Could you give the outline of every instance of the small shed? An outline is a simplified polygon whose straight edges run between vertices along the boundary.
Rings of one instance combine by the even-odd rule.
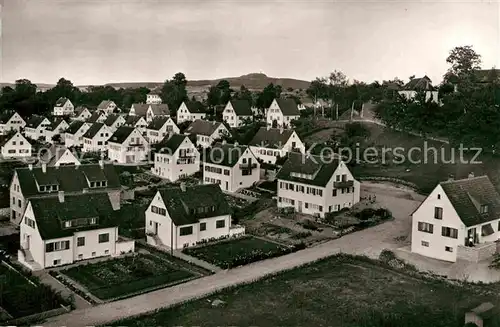
[[[488,327],[493,326],[493,323],[496,322],[496,317],[498,320],[498,312],[497,308],[493,304],[489,302],[485,302],[465,314],[465,325],[467,326]]]

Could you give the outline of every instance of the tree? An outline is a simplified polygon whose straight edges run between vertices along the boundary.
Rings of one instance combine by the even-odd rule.
[[[188,99],[186,87],[188,83],[184,74],[179,72],[175,74],[171,80],[166,80],[163,85],[160,96],[163,102],[169,106],[170,111],[172,115],[175,115],[177,110],[182,103]]]
[[[252,92],[243,85],[242,84],[239,91],[235,93],[234,97],[235,99],[244,100],[248,102],[252,107],[254,104]]]
[[[450,51],[450,54],[445,61],[452,66],[448,70],[447,74],[448,78],[451,75],[457,77],[460,82],[472,81],[474,78],[474,74],[476,70],[480,69],[481,60],[481,56],[475,52],[471,46],[467,45],[468,46],[462,46],[456,47]]]
[[[272,83],[268,84],[263,90],[263,91],[258,94],[256,104],[258,108],[268,108],[271,104],[274,99],[280,97],[282,90],[280,85],[276,86]]]

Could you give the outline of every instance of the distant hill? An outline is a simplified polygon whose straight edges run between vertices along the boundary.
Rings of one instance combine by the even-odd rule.
[[[195,89],[208,89],[210,86],[215,85],[220,81],[225,79],[230,83],[231,87],[236,89],[243,85],[252,90],[261,90],[266,86],[271,83],[282,86],[283,90],[290,88],[295,90],[300,89],[306,90],[310,84],[308,81],[288,78],[281,78],[269,77],[262,73],[250,73],[252,74],[243,75],[239,77],[230,77],[211,80],[188,80],[188,88]],[[124,82],[122,83],[111,83],[103,84],[118,88],[129,88],[146,87],[152,89],[162,86],[163,82]],[[43,90],[55,86],[52,84],[34,83],[38,85],[39,89]],[[0,83],[1,87],[9,85],[13,87],[14,83]],[[85,89],[89,85],[80,85],[79,89]]]

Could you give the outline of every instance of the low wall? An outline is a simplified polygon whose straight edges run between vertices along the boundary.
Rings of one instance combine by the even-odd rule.
[[[47,319],[48,318],[60,315],[71,311],[70,309],[63,306],[61,306],[61,308],[54,309],[47,311],[27,316],[15,319],[10,320],[5,323],[8,325],[22,325],[27,324],[31,322],[35,322]]]
[[[237,237],[245,235],[245,227],[240,225],[235,225],[231,227],[230,228],[229,233],[229,237]]]
[[[497,244],[493,242],[491,243],[478,244],[473,247],[462,246],[458,246],[457,253],[457,259],[465,260],[472,262],[478,262],[483,261],[491,257],[496,253]]]
[[[119,254],[133,252],[135,251],[135,241],[131,240],[124,240],[122,241],[118,241],[116,244],[116,254]]]

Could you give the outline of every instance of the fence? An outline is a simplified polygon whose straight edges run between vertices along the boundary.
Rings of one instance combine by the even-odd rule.
[[[62,305],[61,304],[61,308],[54,309],[39,313],[23,317],[10,320],[5,323],[8,325],[23,325],[27,324],[31,322],[35,322],[59,315],[70,312],[72,310]]]

